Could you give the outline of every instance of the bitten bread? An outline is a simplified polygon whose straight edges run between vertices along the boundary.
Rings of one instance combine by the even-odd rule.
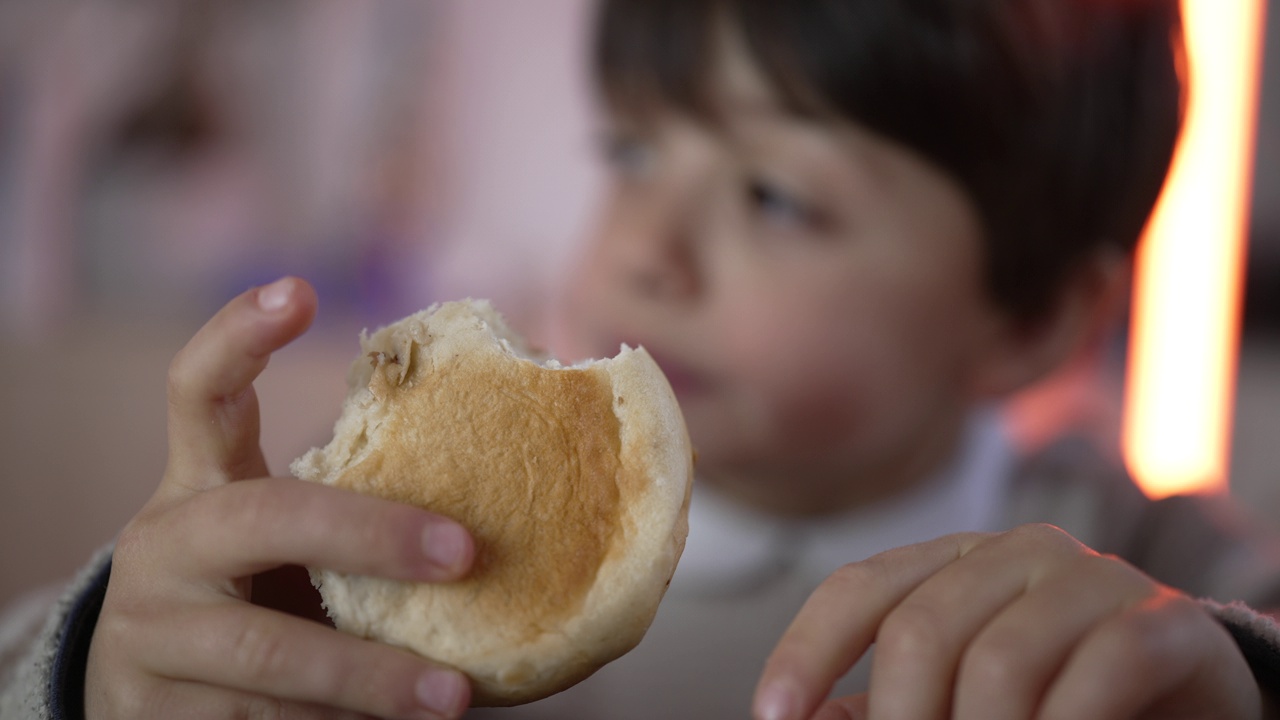
[[[350,391],[330,443],[297,459],[291,468],[298,477],[405,502],[453,518],[471,531],[477,545],[476,565],[464,581],[417,584],[311,570],[328,612],[340,630],[400,646],[464,672],[471,678],[475,705],[511,705],[536,700],[571,686],[637,645],[650,624],[684,546],[693,457],[682,416],[666,378],[645,350],[623,347],[618,356],[571,367],[534,359],[486,301],[442,303],[361,338],[362,351],[349,376]]]

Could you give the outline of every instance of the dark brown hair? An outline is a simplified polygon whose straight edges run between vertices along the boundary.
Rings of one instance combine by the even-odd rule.
[[[995,301],[1031,322],[1051,309],[1072,269],[1106,246],[1131,253],[1165,179],[1180,125],[1182,104],[1180,19],[1176,0],[604,0],[598,14],[594,56],[597,85],[606,104],[623,113],[667,105],[711,121],[710,89],[717,30],[726,26],[740,33],[753,60],[793,113],[851,121],[918,153],[958,181],[978,208],[986,233],[988,284]]]

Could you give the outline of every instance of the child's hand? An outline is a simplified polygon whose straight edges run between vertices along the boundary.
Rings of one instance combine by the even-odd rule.
[[[475,551],[469,534],[451,521],[413,508],[292,479],[270,478],[258,443],[259,417],[252,381],[265,368],[270,354],[304,332],[315,312],[315,293],[301,280],[289,279],[240,295],[220,311],[174,359],[169,376],[169,463],[156,494],[122,532],[116,547],[107,595],[91,646],[86,681],[87,718],[313,718],[365,714],[388,718],[455,717],[469,704],[469,687],[464,677],[401,650],[342,634],[325,625],[249,602],[264,596],[279,597],[280,566],[315,565],[347,572],[416,581],[449,581],[467,572]]]
[[[1261,699],[1248,667],[1229,634],[1191,598],[1155,582],[1120,560],[1096,554],[1051,526],[1028,526],[997,535],[962,534],[892,551],[840,569],[813,593],[771,655],[757,690],[754,715],[760,720],[840,719],[955,720],[1186,718],[1258,718]],[[837,679],[875,642],[869,694],[821,704]]]

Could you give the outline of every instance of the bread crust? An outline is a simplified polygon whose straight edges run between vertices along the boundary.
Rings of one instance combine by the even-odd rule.
[[[477,561],[469,577],[456,583],[418,584],[311,570],[326,607],[339,629],[400,646],[463,671],[472,679],[474,705],[512,705],[536,700],[571,686],[637,645],[650,624],[684,546],[693,457],[684,423],[670,385],[646,351],[624,347],[616,357],[569,368],[532,357],[487,301],[465,301],[435,306],[361,338],[362,352],[349,373],[350,392],[329,445],[306,453],[291,465],[297,477],[410,503],[456,519],[470,530],[477,543]]]

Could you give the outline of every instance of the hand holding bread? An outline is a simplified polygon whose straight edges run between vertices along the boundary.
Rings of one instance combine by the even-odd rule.
[[[249,291],[229,302],[176,356],[169,377],[169,462],[157,491],[118,537],[106,596],[93,637],[85,677],[86,718],[213,717],[337,717],[355,713],[390,718],[453,718],[472,701],[472,683],[460,668],[476,677],[476,700],[512,703],[553,691],[579,679],[639,640],[679,555],[688,487],[688,447],[677,412],[660,431],[607,413],[615,404],[643,408],[655,376],[625,377],[635,360],[621,360],[616,371],[581,369],[553,377],[580,395],[557,386],[552,404],[529,416],[526,428],[546,421],[572,450],[559,454],[515,448],[507,463],[468,470],[467,484],[448,486],[435,474],[451,463],[461,468],[475,459],[428,448],[401,434],[396,442],[433,456],[435,465],[402,456],[376,472],[368,463],[385,435],[365,426],[365,452],[348,455],[352,472],[338,472],[345,415],[334,443],[297,463],[300,474],[323,470],[324,479],[386,480],[403,489],[422,479],[422,489],[388,497],[320,484],[270,476],[258,444],[259,415],[252,383],[274,352],[307,330],[317,303],[307,283],[292,278]],[[434,618],[435,635],[485,649],[479,665],[431,646],[386,608],[359,596],[361,587],[399,587],[407,610],[418,618]],[[513,460],[576,479],[570,487],[546,488],[550,506],[505,492],[484,470],[506,470]],[[380,642],[344,633],[306,617],[316,599],[301,566],[325,579],[327,601],[344,627],[355,617],[383,618],[391,634],[357,631]],[[387,397],[412,377],[414,350],[369,359],[365,390]],[[503,415],[500,394],[522,391],[511,383],[463,392],[475,406]],[[504,627],[492,613],[523,608],[533,626]],[[563,592],[565,579],[580,591],[558,608],[537,592]],[[598,460],[616,469],[599,489],[590,485]],[[517,428],[486,436],[477,425],[475,438],[513,442]],[[653,477],[666,478],[662,492],[641,492],[638,485]],[[533,472],[514,486],[537,494]],[[574,397],[586,398],[594,414],[582,415]],[[536,625],[562,641],[537,640]],[[423,352],[417,359],[443,363],[445,356]],[[463,634],[498,628],[489,639]],[[511,526],[533,531],[531,536],[510,535]],[[482,614],[466,616],[467,597]],[[430,589],[451,588],[435,601]],[[655,447],[674,437],[674,450]],[[519,647],[535,650],[521,661]]]
[[[301,585],[290,585],[277,568],[310,564],[353,573],[427,582],[448,582],[468,572],[473,555],[471,537],[456,522],[416,508],[269,474],[258,444],[258,406],[251,384],[274,352],[305,331],[316,310],[315,292],[301,280],[287,279],[237,296],[198,332],[171,364],[169,383],[169,462],[158,490],[118,537],[105,601],[92,639],[85,679],[86,718],[329,717],[354,712],[388,718],[451,718],[460,715],[469,702],[469,685],[461,674],[403,650],[341,634],[324,625],[251,602],[267,596],[315,597],[304,576]]]

